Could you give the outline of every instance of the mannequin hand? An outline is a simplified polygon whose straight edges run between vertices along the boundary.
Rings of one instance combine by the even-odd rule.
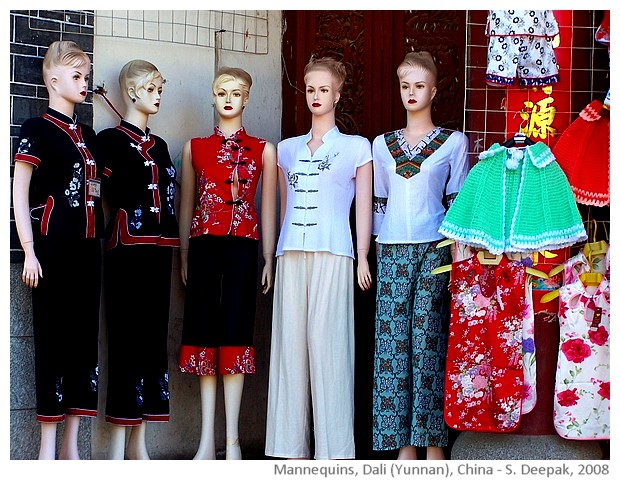
[[[270,290],[272,286],[273,276],[273,272],[272,261],[270,257],[269,259],[265,261],[265,264],[263,268],[262,275],[261,283],[262,287],[262,293],[265,294]]]
[[[365,255],[361,255],[358,259],[357,274],[357,278],[360,288],[364,291],[368,290],[372,284],[372,279],[369,268],[368,261]]]
[[[30,288],[36,288],[38,285],[39,277],[43,278],[42,272],[42,268],[36,256],[37,255],[26,253],[25,257],[23,270],[22,275],[22,282]]]
[[[186,250],[181,249],[180,258],[181,256],[181,267],[180,269],[181,279],[184,285],[186,285],[187,279],[188,262],[187,259],[188,255]]]

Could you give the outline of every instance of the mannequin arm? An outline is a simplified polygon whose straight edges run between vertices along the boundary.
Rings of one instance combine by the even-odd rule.
[[[278,169],[276,161],[276,150],[272,143],[267,143],[263,152],[263,164],[261,198],[261,230],[264,265],[261,279],[262,291],[263,295],[271,289],[273,278],[273,261],[275,248],[276,226],[276,199],[278,179]]]
[[[189,141],[183,146],[182,158],[181,181],[181,199],[179,213],[179,228],[180,246],[181,268],[181,277],[184,284],[186,284],[187,278],[189,236],[194,206],[196,182],[195,174],[192,163],[191,152],[191,141]]]
[[[278,167],[278,177],[280,197],[280,227],[282,226],[284,219],[286,211],[287,193],[287,185],[286,176],[284,172],[281,167]]]
[[[13,201],[15,222],[20,242],[25,254],[24,265],[22,275],[22,280],[29,288],[36,288],[38,284],[38,279],[43,276],[41,266],[34,252],[33,232],[30,217],[29,192],[31,178],[33,170],[33,166],[24,162],[19,161],[15,163],[13,186]]]
[[[369,162],[357,168],[356,177],[356,193],[355,197],[356,205],[357,257],[358,257],[357,278],[360,288],[365,291],[369,289],[372,283],[372,279],[367,258],[370,243],[372,226],[372,162]]]

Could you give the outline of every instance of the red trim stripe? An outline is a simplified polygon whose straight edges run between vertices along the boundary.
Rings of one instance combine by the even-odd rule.
[[[131,139],[137,143],[140,148],[137,149],[141,156],[146,160],[145,166],[151,166],[151,183],[154,187],[152,189],[153,205],[156,209],[156,216],[159,223],[161,215],[161,203],[158,189],[159,187],[158,181],[159,181],[158,167],[148,152],[155,144],[154,138],[149,134],[145,140],[134,132],[119,124],[116,128],[121,131],[127,134]]]
[[[85,144],[82,134],[80,125],[76,123],[70,125],[46,113],[43,116],[43,118],[53,123],[66,133],[74,143],[82,157],[84,165],[84,194],[86,214],[86,238],[95,238],[95,220],[94,197],[89,194],[88,184],[90,180],[96,178],[96,164],[91,154]]]
[[[127,212],[123,209],[119,209],[114,225],[114,228],[110,238],[106,244],[106,251],[115,248],[119,243],[126,245],[137,245],[141,244],[148,245],[169,246],[176,247],[180,246],[180,242],[179,238],[171,238],[160,236],[148,236],[144,235],[140,236],[134,236],[129,233]]]
[[[14,161],[20,161],[34,165],[36,167],[40,166],[41,161],[39,158],[32,155],[20,153],[16,153],[14,157]]]

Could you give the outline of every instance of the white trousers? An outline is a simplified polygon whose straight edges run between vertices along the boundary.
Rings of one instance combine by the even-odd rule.
[[[295,252],[285,253],[277,259],[274,293],[265,453],[269,456],[285,458],[307,458],[311,456],[310,437],[314,426],[315,449],[314,459],[355,459],[353,428],[354,398],[354,367],[353,258],[322,252]]]

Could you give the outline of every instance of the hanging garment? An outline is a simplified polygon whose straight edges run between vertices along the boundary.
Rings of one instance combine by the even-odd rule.
[[[610,123],[609,112],[600,101],[594,100],[581,111],[578,118],[565,129],[553,149],[553,153],[558,163],[564,172],[573,191],[577,202],[585,205],[600,206],[609,205],[610,199]]]
[[[602,281],[593,293],[579,280],[561,287],[559,308],[560,338],[555,384],[554,407],[554,425],[559,435],[567,439],[586,440],[610,438],[610,299],[609,281],[604,276]]]
[[[604,13],[604,17],[601,23],[597,29],[595,33],[594,37],[596,41],[602,44],[607,45],[608,49],[608,54],[610,57],[610,11],[606,10]],[[610,89],[608,89],[604,102],[605,105],[609,107],[610,105]]]
[[[559,69],[553,47],[553,37],[559,33],[559,27],[551,10],[490,10],[487,19],[486,34],[489,39],[487,54],[487,67],[485,79],[490,86],[507,86],[514,85],[517,78],[520,86],[544,86],[559,82]]]
[[[523,383],[522,414],[529,413],[535,407],[537,398],[536,381],[536,358],[534,312],[533,296],[531,283],[526,281],[525,286],[525,306],[523,316],[522,348],[524,377]]]
[[[521,406],[523,391],[522,337],[524,312],[527,307],[525,300],[526,267],[519,262],[508,260],[504,255],[498,265],[482,265],[475,255],[468,259],[452,264],[451,296],[451,318],[449,330],[444,399],[444,418],[450,427],[459,430],[494,432],[510,432],[518,427],[521,416]]]
[[[480,160],[471,170],[454,202],[446,214],[439,231],[444,236],[497,254],[508,252],[532,252],[548,249],[558,249],[588,238],[566,175],[562,172],[548,146],[541,142],[520,148],[508,148],[496,143],[478,156]]]

